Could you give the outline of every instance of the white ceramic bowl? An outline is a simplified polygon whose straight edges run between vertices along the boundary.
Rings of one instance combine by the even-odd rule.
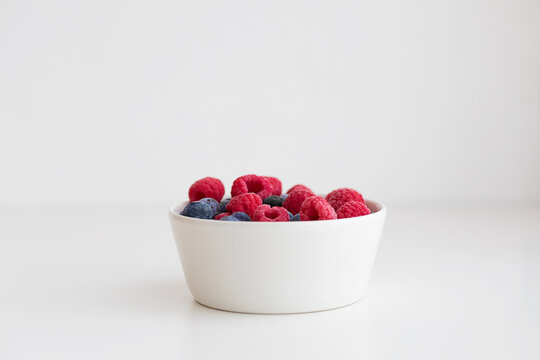
[[[367,200],[367,204],[373,214],[360,217],[334,220],[297,222],[233,222],[198,219],[177,215],[187,203],[177,204],[170,209],[169,216],[188,287],[196,301],[209,307],[236,312],[273,314],[311,312],[336,308],[351,304],[361,299],[367,289],[386,215],[386,207],[381,203]]]

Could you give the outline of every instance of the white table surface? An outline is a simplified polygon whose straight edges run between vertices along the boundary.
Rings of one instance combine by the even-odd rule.
[[[206,308],[193,302],[185,283],[166,215],[168,205],[97,205],[0,207],[0,359],[378,359],[540,359],[540,207],[513,206],[459,208],[390,206],[387,222],[368,294],[363,300],[351,306],[331,311],[296,315],[253,315],[230,313]]]

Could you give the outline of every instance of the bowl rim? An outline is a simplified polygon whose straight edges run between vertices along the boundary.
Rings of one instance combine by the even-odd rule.
[[[386,216],[387,209],[386,205],[382,202],[369,199],[365,199],[366,205],[372,210],[373,207],[378,210],[367,215],[348,218],[327,220],[309,221],[294,221],[272,222],[239,221],[222,221],[211,219],[202,219],[189,217],[181,215],[176,210],[181,207],[183,208],[190,201],[184,201],[176,203],[169,208],[168,212],[170,219],[186,223],[211,225],[216,226],[255,226],[259,227],[264,226],[276,226],[276,224],[303,224],[301,225],[285,225],[288,226],[321,226],[325,224],[339,224],[349,222],[369,222]]]

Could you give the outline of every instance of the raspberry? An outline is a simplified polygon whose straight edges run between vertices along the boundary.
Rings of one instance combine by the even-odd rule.
[[[299,213],[301,209],[303,202],[308,198],[315,195],[313,193],[306,191],[295,191],[289,194],[289,195],[283,203],[283,207],[290,211],[293,215]]]
[[[189,198],[191,202],[200,200],[204,198],[212,198],[219,202],[223,197],[225,190],[223,183],[219,179],[211,177],[206,177],[199,180],[192,184],[189,190]]]
[[[300,217],[301,221],[322,220],[327,220],[336,219],[337,215],[333,207],[323,197],[317,196],[311,196],[303,202],[300,213]]]
[[[251,174],[249,175],[245,175],[238,178],[233,182],[231,190],[231,195],[234,197],[246,193],[256,193],[262,200],[271,195],[273,191],[273,187],[272,184],[267,178]]]
[[[346,203],[350,201],[359,201],[365,203],[365,202],[361,194],[357,191],[353,189],[347,188],[340,188],[331,192],[326,196],[326,200],[330,203],[335,210],[337,210]]]
[[[231,213],[240,212],[246,212],[249,216],[253,218],[253,215],[258,206],[262,204],[262,200],[257,194],[253,193],[246,193],[233,197],[227,205],[226,210]]]
[[[223,217],[232,215],[232,214],[228,212],[224,212],[219,214],[214,217],[215,220],[219,220]]]
[[[292,192],[297,191],[307,191],[311,193],[311,194],[315,194],[314,193],[311,189],[304,185],[298,184],[289,189],[286,193],[289,194]]]
[[[277,178],[268,176],[263,176],[268,180],[269,180],[272,185],[273,188],[272,195],[277,195],[277,196],[281,195],[282,189],[282,185],[281,181]]]
[[[254,214],[253,220],[263,222],[270,222],[289,221],[290,219],[288,211],[282,207],[270,207],[270,205],[263,204],[265,205],[260,205],[257,209]]]
[[[338,209],[337,214],[338,219],[356,217],[370,214],[371,212],[369,208],[367,207],[365,203],[358,201],[351,201],[346,203]]]

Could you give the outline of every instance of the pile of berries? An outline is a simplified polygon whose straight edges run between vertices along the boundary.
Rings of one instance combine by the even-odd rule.
[[[328,220],[355,217],[371,214],[362,196],[358,191],[348,188],[340,188],[331,192],[325,197],[318,196],[305,185],[295,185],[283,195],[281,181],[275,177],[261,176],[251,174],[242,176],[234,180],[231,189],[231,198],[222,199],[226,191],[223,184],[218,178],[208,177],[196,181],[189,189],[189,197],[190,203],[181,211],[180,215],[196,218],[226,221],[252,221],[267,222]]]

